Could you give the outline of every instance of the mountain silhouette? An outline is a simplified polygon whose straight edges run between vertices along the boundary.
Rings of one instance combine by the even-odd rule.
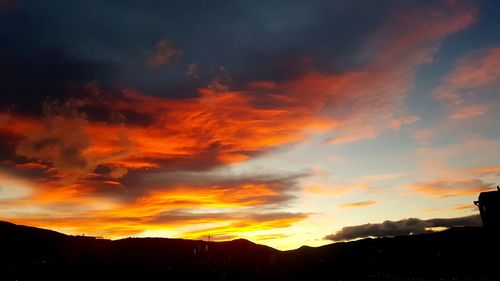
[[[281,251],[242,239],[225,242],[210,242],[195,240],[156,238],[131,238],[111,240],[82,236],[71,236],[49,230],[0,222],[0,280],[187,280],[300,280],[306,278],[336,280],[499,280],[500,274],[497,263],[500,246],[497,235],[479,227],[462,227],[434,233],[386,238],[369,239],[331,244],[319,247],[303,247],[289,251]]]

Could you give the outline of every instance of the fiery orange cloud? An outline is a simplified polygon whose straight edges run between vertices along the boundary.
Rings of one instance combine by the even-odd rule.
[[[245,213],[233,211],[229,212],[207,213],[193,213],[180,211],[162,212],[158,217],[133,216],[127,211],[126,216],[120,217],[99,216],[82,213],[78,215],[62,217],[43,217],[39,215],[35,217],[12,218],[10,221],[21,224],[27,224],[39,227],[49,227],[71,234],[82,234],[112,238],[118,238],[133,235],[138,235],[144,231],[171,230],[179,237],[193,239],[199,239],[208,235],[215,237],[229,236],[233,239],[250,232],[290,227],[294,223],[307,218],[307,214],[295,213]],[[197,230],[182,231],[183,227],[197,225]]]
[[[372,205],[380,203],[377,201],[373,200],[369,200],[367,201],[363,201],[355,202],[340,204],[340,206],[345,208],[356,207],[363,207]]]
[[[106,199],[93,192],[91,186],[97,184],[79,181],[72,184],[61,184],[53,182],[41,183],[37,186],[30,185],[30,193],[7,200],[0,201],[0,209],[18,207],[15,209],[3,214],[3,218],[14,222],[59,230],[72,234],[82,233],[113,238],[139,234],[145,230],[162,230],[170,229],[180,235],[180,229],[189,225],[209,225],[205,228],[215,232],[236,232],[236,228],[245,226],[245,229],[263,230],[271,226],[278,228],[287,227],[292,222],[307,218],[306,214],[292,214],[279,212],[269,213],[256,212],[256,207],[267,206],[276,206],[291,199],[285,195],[288,187],[274,179],[268,182],[252,183],[244,181],[223,185],[199,186],[190,187],[186,186],[174,187],[161,190],[151,190],[139,197],[129,200]]]
[[[206,160],[211,165],[244,161],[252,155],[281,145],[303,139],[307,129],[322,130],[330,125],[324,120],[315,120],[314,114],[316,109],[294,104],[280,108],[258,108],[253,104],[257,101],[252,96],[237,92],[218,92],[207,89],[202,89],[198,98],[174,101],[131,92],[124,93],[123,99],[109,105],[109,110],[133,110],[155,118],[153,123],[147,126],[120,124],[93,123],[87,120],[84,115],[73,113],[79,108],[49,108],[44,119],[26,121],[22,117],[13,115],[3,115],[4,122],[0,123],[1,129],[21,138],[16,148],[17,154],[31,159],[49,162],[56,168],[61,178],[86,178],[98,165],[110,165],[114,167],[110,174],[114,179],[126,174],[126,169],[158,167],[163,161],[174,160],[178,162],[189,161],[201,163]],[[21,124],[16,127],[11,124]]]
[[[56,196],[49,197],[44,193],[44,197],[36,196],[26,202],[26,207],[35,205],[39,207],[36,214],[22,213],[22,216],[11,215],[8,219],[13,222],[41,227],[56,229],[71,234],[82,234],[118,238],[133,235],[138,235],[144,231],[165,230],[170,230],[180,237],[191,238],[197,238],[206,234],[215,236],[223,234],[233,234],[239,237],[247,231],[269,230],[270,229],[287,227],[292,223],[307,218],[306,214],[273,213],[261,214],[252,212],[247,209],[242,209],[245,205],[262,204],[264,202],[253,202],[247,201],[243,198],[227,198],[223,195],[210,193],[210,189],[200,192],[176,190],[167,195],[154,193],[130,203],[110,202],[107,207],[101,199],[101,209],[92,208],[97,200],[88,198],[80,198],[79,203],[75,202],[73,191],[69,188],[66,193],[58,191]],[[198,225],[198,231],[180,232],[183,228],[190,225]],[[216,208],[218,212],[208,211],[201,211],[206,208]],[[247,197],[251,199],[255,196],[248,193]],[[243,200],[243,205],[237,204]],[[17,201],[16,206],[22,206]],[[1,207],[7,202],[2,202]]]
[[[34,119],[11,114],[3,112],[4,113],[0,113],[0,131],[2,134],[9,135],[17,136],[24,135],[28,132],[34,130],[38,125],[39,121]]]
[[[125,175],[129,169],[152,168],[185,165],[211,166],[244,161],[255,155],[286,144],[303,140],[309,131],[331,131],[330,143],[339,144],[376,137],[384,129],[395,129],[404,124],[415,122],[419,118],[409,114],[403,105],[405,94],[412,85],[412,76],[417,66],[429,61],[436,50],[435,46],[444,36],[462,29],[473,22],[477,11],[456,5],[445,7],[428,7],[392,17],[366,44],[366,48],[377,50],[361,69],[333,75],[313,71],[294,80],[281,82],[265,81],[250,83],[247,90],[222,92],[212,89],[199,89],[199,96],[190,99],[172,100],[153,96],[130,90],[122,91],[120,96],[106,97],[107,93],[93,85],[88,86],[89,96],[97,96],[101,104],[116,115],[117,122],[94,122],[78,111],[84,106],[93,106],[93,101],[87,98],[71,100],[58,108],[53,106],[45,110],[45,117],[41,120],[30,120],[32,129],[16,129],[4,122],[1,129],[14,130],[22,139],[16,147],[16,153],[29,159],[45,161],[52,164],[61,178],[70,180],[85,178],[101,165],[111,166],[108,175],[115,179]],[[148,124],[135,124],[123,114],[132,112],[150,119]],[[18,123],[20,116],[7,115],[10,124]],[[256,88],[271,92],[252,92]]]

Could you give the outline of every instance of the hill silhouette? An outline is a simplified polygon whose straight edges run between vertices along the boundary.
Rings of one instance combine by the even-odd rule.
[[[115,241],[82,236],[71,236],[48,230],[0,222],[0,280],[194,280],[292,280],[306,278],[337,280],[499,280],[500,275],[497,265],[500,246],[496,235],[478,227],[455,228],[440,232],[391,238],[366,239],[350,242],[343,242],[317,247],[303,247],[289,251],[280,251],[242,239],[225,242],[210,242],[195,240],[156,238],[128,238]]]

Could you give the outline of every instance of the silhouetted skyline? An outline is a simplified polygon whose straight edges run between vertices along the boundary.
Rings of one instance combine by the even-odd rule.
[[[373,239],[367,239],[344,243],[336,243],[315,248],[305,247],[289,251],[280,251],[242,239],[223,242],[213,242],[178,239],[152,238],[129,238],[113,241],[83,236],[68,236],[57,232],[12,224],[0,221],[0,243],[3,253],[0,257],[0,268],[3,280],[67,280],[69,276],[73,280],[184,280],[189,279],[218,280],[285,280],[311,278],[316,279],[327,277],[332,280],[498,280],[499,275],[496,265],[497,260],[491,257],[500,250],[498,236],[480,227],[459,227],[436,233]]]

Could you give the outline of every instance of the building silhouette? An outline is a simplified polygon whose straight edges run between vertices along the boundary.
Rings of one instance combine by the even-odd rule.
[[[496,191],[481,192],[479,196],[478,201],[474,201],[474,204],[479,207],[482,222],[485,229],[496,231],[500,231],[500,188],[498,185]]]

